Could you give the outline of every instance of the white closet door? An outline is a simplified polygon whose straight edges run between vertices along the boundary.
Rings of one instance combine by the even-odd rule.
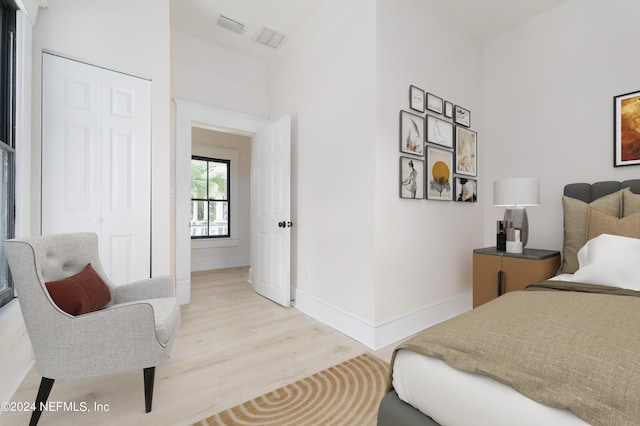
[[[116,284],[150,277],[150,196],[151,192],[150,81],[115,72],[49,54],[43,54],[42,147],[42,234],[82,231],[94,231],[99,235],[101,263],[107,274]]]

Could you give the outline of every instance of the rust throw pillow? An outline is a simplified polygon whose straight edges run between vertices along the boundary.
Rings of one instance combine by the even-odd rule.
[[[100,277],[89,263],[80,273],[62,280],[54,281],[45,283],[48,292],[54,302],[59,308],[68,313],[75,316],[95,311],[103,307],[111,301],[111,294],[108,286]]]

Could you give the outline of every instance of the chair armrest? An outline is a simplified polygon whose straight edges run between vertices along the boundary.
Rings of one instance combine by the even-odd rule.
[[[147,303],[137,303],[109,308],[74,317],[61,316],[47,325],[42,331],[44,335],[32,342],[39,371],[43,376],[58,379],[70,379],[125,371],[152,366],[165,359],[168,355],[167,347],[159,342],[156,334],[153,307]]]
[[[112,303],[116,304],[154,298],[171,297],[175,297],[175,288],[172,275],[165,275],[114,286],[112,289]]]

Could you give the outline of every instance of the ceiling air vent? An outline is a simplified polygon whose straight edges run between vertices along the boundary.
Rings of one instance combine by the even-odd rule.
[[[277,48],[280,43],[281,43],[285,36],[277,31],[264,26],[263,26],[257,34],[254,40],[259,43],[266,45],[273,48]]]
[[[217,25],[228,30],[233,32],[237,34],[242,34],[245,28],[245,25],[233,19],[223,15],[220,15],[217,21]]]

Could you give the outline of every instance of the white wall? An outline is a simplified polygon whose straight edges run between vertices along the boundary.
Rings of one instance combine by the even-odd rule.
[[[231,202],[230,211],[234,212],[231,218],[231,245],[218,246],[227,242],[227,240],[212,240],[206,239],[192,240],[191,261],[192,271],[199,271],[250,265],[250,206],[251,158],[251,138],[244,136],[195,127],[192,130],[192,154],[213,158],[217,157],[217,149],[221,148],[235,151],[238,157],[237,162],[230,165],[236,168],[237,178],[230,189],[237,194],[231,196]]]
[[[269,75],[266,62],[258,59],[252,58],[174,30],[171,34],[171,98],[186,100],[200,104],[254,116],[268,118],[267,88]]]
[[[169,23],[169,1],[135,0],[117,0],[106,2],[79,2],[72,0],[57,0],[49,7],[41,11],[33,34],[33,150],[32,167],[34,174],[33,208],[38,212],[40,207],[40,146],[41,52],[45,50],[95,65],[141,77],[151,79],[152,113],[152,274],[157,275],[170,273],[172,240],[166,229],[170,229],[172,216],[170,209],[170,120],[169,59],[170,36]],[[40,217],[36,213],[32,218],[32,232],[37,235],[40,230]]]
[[[470,295],[472,280],[472,250],[482,243],[482,204],[486,199],[486,193],[479,191],[477,204],[446,201],[400,199],[398,195],[399,131],[399,110],[409,111],[409,86],[414,85],[471,111],[471,129],[478,132],[478,182],[484,181],[485,169],[483,163],[487,141],[484,133],[483,94],[483,57],[482,44],[471,36],[439,7],[439,2],[430,0],[377,0],[377,112],[376,119],[375,240],[376,320],[380,325],[407,320],[412,316],[426,315],[441,304],[452,304],[443,315],[450,316],[471,307]],[[427,327],[427,322],[413,324],[409,321],[408,327]],[[439,114],[427,111],[431,116]]]
[[[296,306],[300,309],[302,299],[316,301],[368,326],[374,319],[374,275],[375,127],[376,103],[375,84],[375,3],[367,0],[326,0],[297,33],[288,37],[282,49],[270,63],[271,83],[269,90],[270,111],[273,118],[292,113],[292,214],[294,225],[292,229],[292,283],[296,289]]]
[[[640,14],[640,3],[635,0],[571,0],[496,38],[485,45],[485,108],[486,112],[485,145],[485,177],[482,190],[485,195],[485,245],[495,245],[495,221],[502,217],[504,209],[491,206],[492,182],[497,178],[521,176],[539,176],[541,181],[541,206],[527,208],[530,225],[529,247],[560,249],[562,244],[562,189],[566,183],[638,178],[640,171],[636,166],[613,168],[613,96],[640,89],[638,78],[640,58],[637,54],[637,25]]]
[[[32,38],[33,26],[36,22],[39,9],[34,1],[29,0],[24,2],[16,17],[16,131],[15,135],[16,157],[16,198],[15,209],[16,213],[15,232],[18,237],[28,235],[31,227],[31,113]],[[33,364],[33,358],[31,345],[22,316],[18,300],[15,299],[0,309],[0,340],[3,344],[0,350],[0,401],[9,401]]]
[[[462,204],[421,200],[400,200],[399,195],[399,110],[408,108],[408,86],[414,84],[471,110],[473,128],[479,132],[482,142],[482,46],[468,35],[432,1],[417,0],[341,1],[326,0],[300,31],[292,37],[271,63],[270,99],[272,116],[294,113],[294,216],[299,224],[294,230],[294,273],[296,289],[296,306],[371,346],[379,346],[412,332],[416,325],[405,317],[424,318],[426,311],[455,300],[454,304],[438,314],[446,316],[470,308],[471,272],[471,252],[482,240],[481,218],[483,213],[481,204]]]
[[[28,36],[33,48],[33,56],[24,60],[32,79],[24,90],[31,95],[31,109],[27,112],[30,116],[20,117],[21,122],[31,123],[31,132],[22,131],[27,141],[31,137],[31,149],[18,153],[19,157],[26,153],[30,158],[18,159],[23,171],[25,166],[31,169],[30,179],[20,178],[22,185],[32,183],[30,188],[20,188],[31,198],[19,200],[17,212],[21,235],[40,234],[40,145],[41,53],[43,49],[108,68],[152,79],[153,161],[153,270],[154,275],[170,272],[170,234],[166,232],[170,225],[169,190],[169,0],[154,1],[146,0],[99,2],[78,2],[70,0],[56,0],[51,6],[40,11],[36,22],[37,6],[29,1],[25,2],[31,12],[30,21],[36,23],[33,34]],[[0,364],[3,385],[0,390],[7,401],[6,390],[15,389],[28,370],[31,355],[30,348],[16,301],[0,311],[0,323],[10,322],[16,326],[3,328],[2,340],[11,351],[9,357],[3,352]],[[23,103],[17,109],[25,108]],[[4,371],[11,371],[11,376]]]

